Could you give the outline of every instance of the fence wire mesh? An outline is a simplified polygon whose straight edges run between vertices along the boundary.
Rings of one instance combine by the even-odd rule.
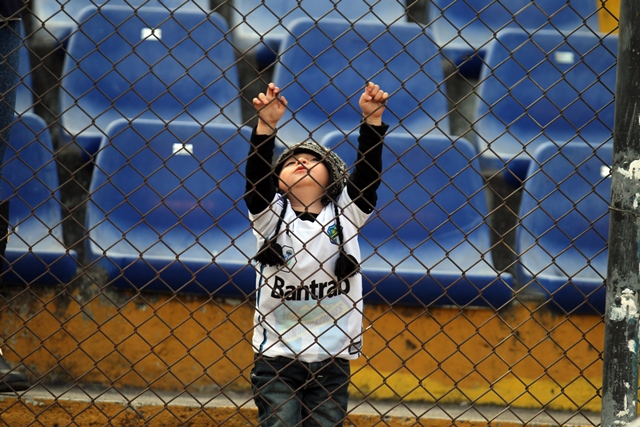
[[[393,424],[393,415],[425,423],[431,418],[459,425],[540,422],[558,424],[599,425],[616,56],[616,6],[610,1],[452,0],[282,1],[257,0],[32,0],[0,23],[3,147],[0,232],[5,248],[0,329],[6,367],[0,366],[2,421],[8,425],[259,425],[254,402],[268,387],[253,377],[256,335],[275,336],[263,349],[264,355],[284,354],[309,369],[308,376],[289,392],[294,403],[307,406],[313,384],[321,383],[306,363],[363,354],[351,361],[346,375],[350,399],[346,415],[353,425]],[[351,173],[368,161],[357,156],[363,115],[359,101],[368,81],[377,84],[389,94],[382,120],[387,124],[376,207],[358,232],[361,293],[353,276],[350,281],[333,280],[334,251],[329,258],[305,245],[324,236],[335,217],[321,223],[307,243],[283,247],[287,261],[311,260],[317,267],[295,287],[265,274],[253,258],[259,247],[253,228],[259,229],[259,215],[250,215],[244,195],[265,180],[253,181],[244,189],[255,164],[247,158],[258,119],[253,99],[273,81],[289,104],[277,127],[274,157],[301,141],[314,140],[342,157]],[[368,190],[348,183],[341,208],[364,215],[356,196]],[[338,346],[335,334],[349,337],[348,320],[363,318],[348,346]],[[269,239],[278,215],[276,205],[268,228],[255,231]],[[296,236],[294,219],[285,219],[282,236]],[[308,422],[321,414],[321,408],[299,409]],[[340,228],[347,231],[361,225],[352,216]],[[353,251],[355,234],[337,241]],[[279,302],[267,311],[260,301],[269,297]],[[265,318],[288,325],[277,331]],[[328,402],[338,404],[336,395],[323,395]]]

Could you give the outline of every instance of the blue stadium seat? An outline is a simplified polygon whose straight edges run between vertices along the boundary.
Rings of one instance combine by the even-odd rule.
[[[8,265],[5,264],[4,282],[26,284],[38,283],[49,284],[64,284],[69,282],[76,273],[77,264],[75,251],[66,248],[63,241],[62,222],[62,206],[59,189],[57,167],[50,135],[43,119],[31,113],[25,113],[12,124],[10,142],[6,149],[2,171],[1,188],[2,200],[10,200],[9,222],[10,226],[10,236],[5,255]]]
[[[289,107],[280,123],[277,135],[284,144],[296,143],[311,137],[320,143],[325,135],[336,130],[347,132],[358,126],[363,117],[358,102],[367,81],[373,81],[391,94],[384,119],[391,127],[391,132],[409,132],[417,139],[430,132],[441,134],[449,133],[448,107],[440,56],[436,46],[431,42],[429,33],[416,24],[400,23],[389,26],[380,23],[360,22],[352,25],[341,20],[323,20],[317,24],[307,19],[300,19],[291,25],[291,33],[284,42],[281,55],[274,68],[274,81],[289,102]]]
[[[484,0],[467,0],[463,1],[447,0],[432,0],[428,9],[429,25],[432,29],[437,43],[443,50],[444,55],[455,65],[461,67],[464,73],[477,75],[488,44],[494,37],[495,33],[507,28],[513,28],[531,33],[541,29],[551,29],[568,35],[580,29],[598,31],[599,25],[595,0],[570,0],[566,1],[550,0],[510,0],[506,1]]]
[[[525,177],[532,153],[544,142],[551,141],[561,146],[571,141],[584,141],[596,147],[612,139],[616,69],[617,35],[610,35],[603,38],[587,32],[580,32],[564,37],[553,31],[540,31],[530,36],[518,30],[508,30],[499,33],[496,40],[490,46],[478,89],[477,121],[473,125],[483,170],[496,171],[506,167],[521,180]]]
[[[273,62],[276,58],[280,46],[291,30],[292,23],[299,18],[309,18],[314,20],[335,19],[343,19],[353,22],[371,21],[385,24],[406,21],[406,0],[388,0],[340,2],[328,0],[231,0],[231,26],[233,30],[234,42],[241,52],[250,52],[255,54],[259,65],[263,67]]]
[[[541,144],[534,154],[524,186],[519,216],[520,220],[516,235],[516,249],[520,259],[517,268],[517,283],[525,292],[542,295],[554,302],[553,306],[567,312],[580,311],[604,313],[606,291],[604,284],[607,273],[607,246],[609,231],[609,221],[608,210],[611,186],[610,169],[612,162],[612,143],[595,148],[589,144],[574,142],[559,148],[552,143]]]
[[[209,0],[33,0],[32,11],[36,19],[35,25],[43,28],[42,34],[53,38],[56,43],[65,43],[70,35],[75,31],[80,20],[79,16],[82,9],[88,6],[100,6],[109,5],[126,6],[132,9],[138,9],[144,6],[149,6],[162,7],[171,10],[190,8],[198,8],[206,11],[210,10],[209,4]]]
[[[513,278],[510,274],[497,272],[493,265],[483,179],[480,173],[475,150],[469,142],[461,139],[454,142],[445,136],[427,136],[417,140],[408,134],[391,134],[386,137],[383,161],[384,168],[376,210],[368,223],[363,227],[360,239],[366,302],[405,305],[430,305],[489,306],[497,309],[509,302],[512,297]],[[357,142],[357,131],[347,137],[336,131],[325,139],[328,145],[351,166],[355,161]]]
[[[80,16],[80,28],[70,38],[62,74],[60,96],[61,127],[68,143],[73,139],[90,155],[95,152],[108,125],[118,118],[158,119],[167,122],[178,120],[194,120],[200,123],[242,124],[239,90],[239,80],[234,49],[227,35],[227,23],[216,13],[206,14],[200,11],[170,11],[158,8],[140,8],[134,15],[128,7],[106,6],[99,9],[86,7]]]
[[[174,122],[168,125],[156,120],[136,120],[132,122],[120,119],[109,127],[98,154],[92,178],[87,214],[88,245],[87,250],[88,257],[106,270],[110,283],[121,288],[194,293],[210,293],[219,296],[244,296],[253,292],[255,287],[255,271],[249,262],[256,250],[256,244],[243,200],[245,185],[243,163],[247,153],[250,129],[227,125],[208,125],[203,127],[193,122]]]

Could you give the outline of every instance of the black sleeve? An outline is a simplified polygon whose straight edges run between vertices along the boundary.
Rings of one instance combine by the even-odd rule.
[[[257,214],[265,210],[271,203],[276,193],[276,189],[272,175],[273,173],[272,162],[275,146],[275,133],[271,135],[257,135],[254,127],[251,137],[250,144],[250,148],[246,164],[246,183],[244,199],[249,211],[253,214]]]
[[[347,186],[348,193],[350,197],[363,212],[367,213],[371,213],[375,207],[377,200],[377,190],[380,184],[380,178],[382,170],[382,157],[384,136],[389,126],[383,123],[381,126],[373,126],[363,123],[360,128],[360,132],[358,140],[358,151],[354,170],[348,179]]]

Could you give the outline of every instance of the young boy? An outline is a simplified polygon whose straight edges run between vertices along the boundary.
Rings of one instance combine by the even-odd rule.
[[[310,140],[287,148],[272,168],[277,124],[284,114],[288,102],[272,82],[253,102],[258,114],[258,123],[252,134],[250,151],[246,166],[247,185],[245,198],[258,242],[257,265],[258,269],[254,336],[255,364],[250,374],[262,427],[340,426],[346,417],[350,371],[349,361],[358,357],[362,347],[362,279],[359,271],[360,253],[357,234],[374,209],[382,166],[383,137],[389,127],[382,123],[382,114],[389,95],[373,83],[368,83],[359,101],[364,121],[360,128],[358,155],[353,173],[347,178],[345,163],[334,153]]]

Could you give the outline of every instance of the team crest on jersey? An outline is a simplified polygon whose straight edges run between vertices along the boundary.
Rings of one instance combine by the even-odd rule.
[[[336,245],[340,244],[339,243],[339,235],[338,228],[336,224],[334,224],[327,228],[327,233],[329,237],[331,242]]]
[[[283,254],[285,261],[285,263],[288,268],[292,268],[296,263],[296,260],[293,248],[290,246],[283,246]]]

